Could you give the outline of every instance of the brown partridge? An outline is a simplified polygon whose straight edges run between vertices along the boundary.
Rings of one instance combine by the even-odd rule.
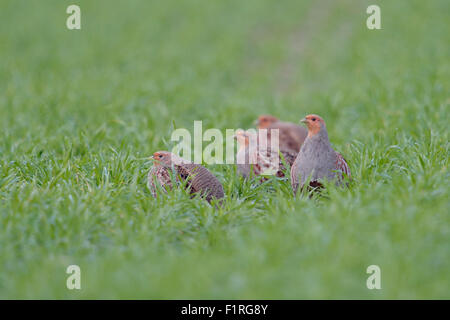
[[[194,164],[171,153],[166,151],[158,151],[153,154],[153,160],[169,172],[169,170],[173,170],[175,173],[178,180],[186,181],[186,186],[192,195],[199,194],[209,202],[213,199],[220,199],[224,197],[224,193],[222,185],[218,179],[206,168],[198,164]],[[163,183],[167,181],[162,178]]]
[[[291,169],[291,184],[295,195],[298,188],[303,188],[305,183],[309,178],[309,186],[314,187],[322,187],[321,181],[325,179],[331,181],[333,179],[338,186],[342,183],[344,176],[350,177],[350,170],[344,158],[332,148],[330,144],[326,127],[324,120],[320,117],[316,115],[309,115],[300,121],[307,125],[308,129],[308,135],[303,144]]]
[[[257,125],[258,129],[278,129],[279,131],[279,139],[280,149],[289,150],[299,151],[307,135],[307,130],[303,127],[293,123],[280,121],[279,119],[273,116],[269,115],[261,115],[257,121]]]

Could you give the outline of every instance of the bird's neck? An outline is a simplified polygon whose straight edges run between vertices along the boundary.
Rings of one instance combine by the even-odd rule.
[[[312,141],[319,142],[327,145],[331,145],[330,144],[327,131],[325,128],[320,128],[322,129],[315,133],[309,132],[307,138]]]

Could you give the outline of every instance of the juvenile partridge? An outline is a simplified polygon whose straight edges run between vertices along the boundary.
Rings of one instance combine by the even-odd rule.
[[[316,115],[309,115],[300,121],[307,125],[308,129],[308,135],[303,144],[291,169],[291,184],[295,195],[298,187],[303,188],[305,182],[309,179],[309,185],[312,187],[322,187],[320,181],[324,179],[330,180],[334,180],[337,185],[341,184],[345,173],[350,179],[350,171],[348,166],[342,155],[335,151],[330,144],[326,127],[324,120],[320,117]]]
[[[222,185],[218,179],[206,168],[198,164],[194,164],[171,153],[166,151],[158,151],[153,154],[153,160],[160,166],[166,169],[167,174],[171,169],[175,172],[177,179],[186,181],[186,186],[192,195],[199,194],[209,202],[213,199],[220,199],[224,197],[224,193]],[[167,180],[161,177],[165,177],[165,173],[163,173],[158,181],[165,183],[165,186],[168,186]],[[161,168],[161,171],[156,172],[164,172]]]
[[[257,125],[258,129],[279,129],[279,141],[280,149],[289,150],[299,151],[306,137],[308,132],[305,128],[293,123],[280,121],[279,119],[273,116],[269,115],[261,115],[257,121]]]

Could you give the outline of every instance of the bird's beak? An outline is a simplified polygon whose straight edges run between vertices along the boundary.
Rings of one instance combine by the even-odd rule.
[[[150,157],[150,161],[151,160],[154,162],[158,161],[158,160],[155,154],[154,154]]]
[[[253,121],[253,125],[256,126],[259,124],[259,120],[257,119]]]
[[[300,120],[301,123],[305,123],[305,124],[309,121],[305,118],[304,118]]]

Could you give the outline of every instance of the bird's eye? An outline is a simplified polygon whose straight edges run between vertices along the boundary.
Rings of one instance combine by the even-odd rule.
[[[312,121],[316,121],[316,118],[312,118]]]
[[[162,155],[157,156],[160,158],[162,158]]]

